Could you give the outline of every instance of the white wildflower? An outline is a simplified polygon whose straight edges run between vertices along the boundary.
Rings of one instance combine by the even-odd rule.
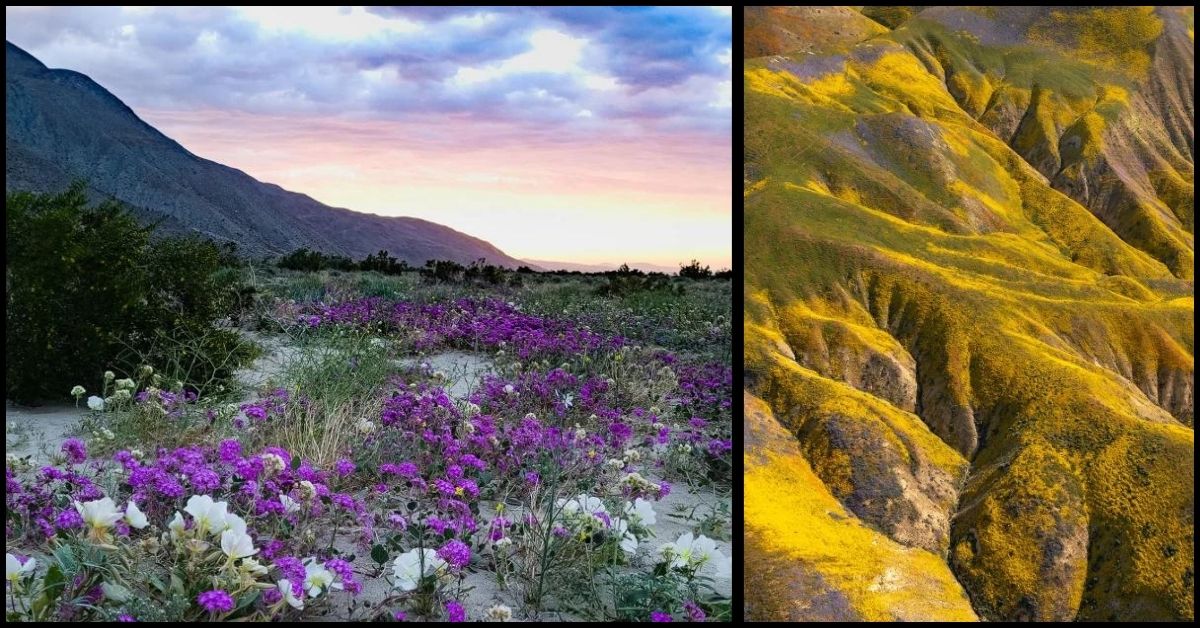
[[[490,620],[500,622],[506,622],[511,621],[512,616],[512,612],[511,608],[505,605],[496,604],[486,610],[486,617]]]
[[[30,556],[23,565],[12,553],[6,553],[6,580],[10,583],[15,586],[20,579],[35,569],[37,561]]]
[[[418,587],[422,578],[436,573],[445,567],[445,562],[438,556],[436,551],[431,549],[418,550],[413,549],[398,556],[394,562],[393,571],[396,587],[403,591],[412,591]]]
[[[168,528],[172,539],[177,539],[184,535],[186,531],[186,524],[182,514],[178,511],[176,511],[173,518],[168,522]]]
[[[123,517],[123,513],[117,510],[111,498],[106,497],[99,500],[84,502],[75,501],[74,506],[81,515],[87,525],[96,531],[102,531],[110,528]]]
[[[305,566],[306,570],[306,575],[304,583],[304,588],[308,596],[315,598],[328,589],[343,589],[343,584],[335,582],[335,574],[331,571],[325,568],[323,563],[319,563],[314,559],[309,559]]]
[[[719,576],[724,577],[731,571],[730,561],[717,549],[715,541],[703,535],[696,537],[689,532],[682,535],[673,543],[667,543],[659,548],[659,553],[670,562],[670,567],[685,569],[699,569],[710,563],[716,568]]]
[[[631,555],[637,552],[638,542],[636,537],[629,528],[628,522],[624,519],[615,517],[612,521],[612,534],[619,539],[619,545],[622,550]]]
[[[101,397],[95,396],[90,396],[87,401],[87,405],[91,410],[100,411],[104,409],[105,405],[105,401]]]
[[[138,507],[135,502],[131,499],[127,505],[124,516],[125,521],[132,527],[136,529],[143,529],[148,526],[148,521],[146,517]]]
[[[86,390],[81,385],[75,385],[71,390],[71,395],[76,398],[78,398],[86,394]]]
[[[248,573],[257,577],[267,575],[269,571],[268,568],[258,562],[252,557],[245,557],[241,564],[243,569]]]
[[[262,455],[264,470],[269,477],[282,471],[286,468],[286,464],[281,456],[271,453],[267,453]]]
[[[223,552],[231,559],[236,559],[248,557],[255,554],[259,551],[253,547],[253,543],[251,537],[244,532],[227,528],[221,535],[221,547]]]
[[[226,528],[226,518],[228,514],[227,502],[216,502],[208,495],[193,495],[188,501],[184,510],[193,517],[199,535],[203,536],[208,533],[218,534]]]
[[[287,579],[282,579],[276,584],[285,601],[294,608],[298,610],[303,610],[304,606],[303,599],[295,596],[290,581]]]
[[[656,515],[651,502],[641,498],[637,498],[632,502],[627,502],[624,509],[627,516],[645,526],[650,526],[656,524]]]
[[[279,501],[283,504],[286,513],[295,513],[301,511],[301,504],[285,494],[279,494]]]

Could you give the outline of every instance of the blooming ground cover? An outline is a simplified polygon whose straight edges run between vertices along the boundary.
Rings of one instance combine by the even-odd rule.
[[[261,326],[294,346],[297,358],[247,400],[201,394],[165,379],[151,365],[70,391],[86,414],[79,437],[65,440],[49,466],[10,456],[7,464],[6,527],[8,620],[255,620],[307,618],[481,620],[581,618],[674,621],[730,619],[728,533],[732,375],[728,355],[728,282],[722,312],[704,316],[681,301],[677,320],[662,301],[629,317],[657,322],[618,333],[628,305],[565,289],[434,293],[399,284],[390,296],[364,296],[333,286],[317,301],[267,298],[257,314]],[[449,350],[485,357],[490,369],[465,394],[452,394],[455,374],[438,370],[436,356]],[[669,508],[681,495],[709,497]],[[665,333],[654,328],[679,322],[688,328]],[[488,605],[477,603],[486,587]]]

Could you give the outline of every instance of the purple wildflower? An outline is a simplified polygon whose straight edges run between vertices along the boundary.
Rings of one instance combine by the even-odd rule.
[[[210,469],[206,468],[202,468],[197,470],[190,476],[189,481],[194,489],[198,493],[205,493],[213,490],[219,487],[221,483],[219,475]]]
[[[221,442],[218,448],[219,457],[221,461],[227,464],[231,464],[237,461],[241,456],[242,451],[240,443],[234,439],[228,439]]]
[[[471,554],[469,546],[457,539],[452,539],[437,551],[438,556],[444,560],[455,569],[461,569],[469,563]]]
[[[87,451],[86,446],[81,440],[74,438],[70,438],[63,442],[61,448],[62,452],[66,455],[69,462],[73,464],[83,463],[87,458]]]
[[[59,513],[55,521],[56,526],[60,529],[68,530],[84,526],[84,522],[79,512],[74,507],[68,507]]]
[[[293,590],[293,594],[300,598],[303,592],[303,584],[307,574],[303,562],[299,559],[292,556],[284,556],[275,560],[274,564],[280,571],[284,577],[290,581]]]
[[[704,622],[707,616],[701,607],[695,602],[695,601],[689,600],[684,603],[684,608],[690,621],[697,622]]]
[[[672,622],[673,620],[672,616],[668,613],[657,611],[651,612],[651,622]]]
[[[267,606],[272,606],[278,603],[282,600],[282,593],[276,588],[262,590],[262,601]]]
[[[449,622],[466,622],[466,612],[464,607],[457,601],[451,601],[446,603],[446,609]]]
[[[345,476],[354,472],[356,467],[354,463],[347,459],[340,459],[335,464],[335,470],[338,475]]]
[[[197,603],[210,613],[224,613],[233,610],[234,604],[233,598],[225,591],[219,589],[215,589],[198,594]]]

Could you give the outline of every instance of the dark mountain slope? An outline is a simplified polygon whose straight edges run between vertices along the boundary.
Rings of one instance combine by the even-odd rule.
[[[216,239],[234,241],[253,254],[280,253],[303,247],[358,257],[386,248],[397,257],[419,265],[432,258],[469,262],[479,258],[514,267],[521,263],[484,241],[425,220],[379,216],[326,206],[311,198],[252,178],[244,172],[198,157],[138,118],[130,108],[86,76],[69,70],[51,70],[11,43],[6,43],[6,190],[57,191],[76,179],[87,179],[93,194],[125,201],[146,220],[162,220],[167,229],[196,232]]]

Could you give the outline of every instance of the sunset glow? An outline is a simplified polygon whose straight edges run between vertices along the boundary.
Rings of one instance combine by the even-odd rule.
[[[482,238],[519,258],[589,263],[635,261],[672,265],[695,258],[715,267],[731,266],[731,44],[728,8],[620,9],[311,9],[283,11],[268,9],[6,9],[6,37],[53,67],[66,67],[87,73],[135,109],[139,116],[194,153],[334,206],[373,213],[424,218]]]

